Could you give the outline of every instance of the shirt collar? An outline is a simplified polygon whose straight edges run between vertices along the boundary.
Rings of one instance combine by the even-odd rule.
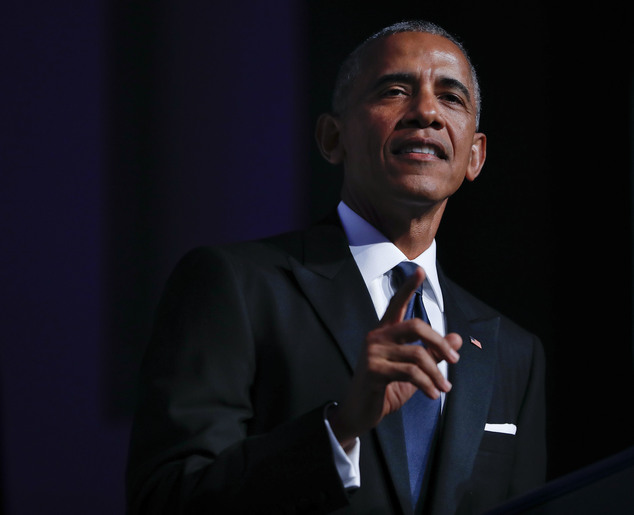
[[[366,284],[383,275],[399,263],[403,261],[410,261],[397,247],[372,225],[341,201],[338,206],[337,211],[347,237],[351,252]],[[436,264],[436,243],[434,238],[430,247],[417,257],[411,260],[423,268],[426,274],[426,280],[431,287],[432,291],[441,310],[444,311],[442,292],[440,286]]]

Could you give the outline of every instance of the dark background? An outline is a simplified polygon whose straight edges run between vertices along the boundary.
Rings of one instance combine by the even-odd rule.
[[[481,177],[452,198],[437,238],[441,263],[450,276],[542,338],[548,359],[550,474],[551,479],[634,445],[634,365],[632,355],[632,195],[634,67],[627,6],[610,0],[593,10],[560,3],[500,4],[409,1],[374,9],[363,1],[187,2],[9,0],[0,17],[0,199],[2,256],[0,262],[0,402],[2,502],[6,513],[122,514],[123,476],[136,374],[160,290],[178,258],[193,246],[252,238],[299,227],[329,212],[336,204],[341,171],[322,162],[313,143],[312,127],[318,114],[326,109],[338,63],[366,35],[396,20],[421,17],[437,22],[463,39],[479,72],[483,96],[482,131],[488,134],[488,158]]]

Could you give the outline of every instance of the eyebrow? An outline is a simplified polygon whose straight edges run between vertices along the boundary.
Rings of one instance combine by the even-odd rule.
[[[469,90],[466,85],[465,85],[460,81],[454,78],[448,77],[441,77],[439,81],[441,85],[448,89],[452,89],[459,90],[463,94],[464,94],[468,101],[471,102],[471,95]]]
[[[377,90],[389,84],[396,83],[403,83],[411,85],[416,83],[417,79],[415,75],[407,72],[399,72],[382,75],[373,83],[373,90]],[[439,85],[445,88],[457,90],[461,92],[467,99],[470,103],[472,100],[468,87],[459,80],[451,77],[440,77],[438,80]]]
[[[396,73],[385,74],[381,76],[374,82],[372,86],[372,90],[377,90],[389,84],[396,83],[414,84],[416,80],[415,76],[412,74],[404,72],[400,72]]]

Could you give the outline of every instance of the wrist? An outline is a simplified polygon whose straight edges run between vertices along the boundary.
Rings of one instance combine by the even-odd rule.
[[[325,417],[329,424],[335,437],[345,452],[348,453],[354,446],[357,440],[358,436],[348,429],[341,415],[341,409],[337,403],[333,403],[326,407]]]

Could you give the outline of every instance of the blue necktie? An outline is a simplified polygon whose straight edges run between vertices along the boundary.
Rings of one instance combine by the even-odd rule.
[[[440,411],[440,399],[432,400],[421,391],[417,390],[410,400],[405,403],[401,410],[407,454],[412,503],[415,507],[420,495],[428,459],[431,450],[434,434]],[[415,293],[409,304],[404,319],[417,317],[429,324],[429,320],[424,307],[422,297],[422,284]],[[392,283],[395,290],[402,285],[406,278],[413,274],[418,265],[411,262],[402,262],[392,269]],[[419,340],[416,344],[423,344]]]

